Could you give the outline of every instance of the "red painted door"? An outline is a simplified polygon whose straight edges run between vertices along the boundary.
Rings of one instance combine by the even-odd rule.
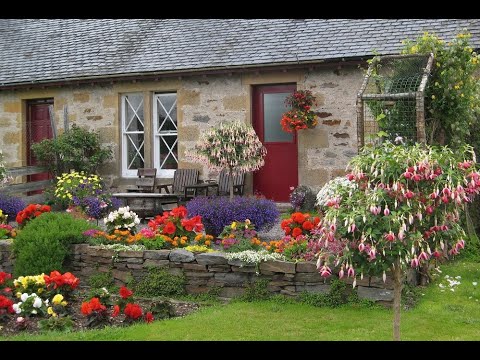
[[[254,192],[262,194],[267,198],[279,202],[289,202],[290,187],[296,187],[298,184],[298,159],[297,138],[296,133],[288,133],[283,131],[281,127],[280,122],[283,113],[288,110],[284,102],[287,96],[293,93],[296,89],[296,85],[267,85],[254,87],[253,91],[252,112],[253,125],[260,139],[268,151],[265,160],[265,165],[253,175],[253,186]]]
[[[53,134],[50,119],[49,110],[49,106],[53,106],[53,102],[48,100],[38,102],[28,102],[27,107],[28,114],[27,121],[27,165],[32,166],[37,165],[37,161],[31,149],[31,145],[41,141],[44,139],[49,139],[53,137]],[[29,175],[28,177],[28,181],[36,181],[45,180],[50,178],[49,174],[46,172],[41,174]],[[29,195],[37,194],[43,192],[40,190],[29,192]]]

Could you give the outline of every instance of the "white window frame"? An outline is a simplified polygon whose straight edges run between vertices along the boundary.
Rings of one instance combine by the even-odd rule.
[[[139,92],[133,93],[126,93],[121,95],[121,115],[122,137],[121,143],[122,149],[122,177],[137,177],[137,169],[128,169],[128,158],[127,145],[129,141],[128,134],[143,134],[144,136],[143,144],[139,147],[143,147],[143,155],[142,159],[145,164],[145,158],[144,158],[146,149],[145,146],[145,108],[143,114],[143,131],[126,131],[128,124],[134,119],[126,119],[126,101],[128,96],[137,95],[141,94],[142,100],[142,104],[145,104],[144,99],[143,93]],[[133,116],[138,115],[134,109],[135,115]]]
[[[176,169],[162,169],[162,165],[160,162],[160,142],[163,141],[163,137],[168,136],[176,136],[175,143],[174,141],[173,148],[176,144],[178,149],[178,122],[176,125],[173,121],[176,130],[158,131],[157,124],[158,112],[159,108],[158,106],[159,102],[158,99],[166,95],[175,95],[175,101],[171,109],[168,110],[163,107],[163,104],[160,104],[169,118],[172,109],[175,109],[177,118],[178,120],[177,96],[177,92],[170,92],[168,93],[157,93],[153,94],[152,130],[153,136],[154,151],[153,156],[153,163],[155,168],[157,168],[157,176],[164,178],[173,178]],[[178,158],[173,155],[177,162],[178,167]],[[169,146],[165,142],[165,145]],[[178,150],[176,155],[178,156]]]

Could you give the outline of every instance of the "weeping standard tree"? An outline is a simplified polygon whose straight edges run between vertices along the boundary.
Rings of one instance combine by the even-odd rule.
[[[197,162],[207,164],[210,168],[219,170],[228,169],[229,179],[230,199],[233,199],[233,175],[236,173],[243,173],[257,170],[264,165],[264,158],[266,154],[266,149],[261,142],[251,125],[240,122],[232,122],[230,123],[221,123],[217,126],[205,131],[201,136],[195,147],[190,153],[190,158]]]
[[[475,167],[476,161],[472,147],[466,144],[454,152],[447,147],[423,146],[419,144],[412,146],[396,145],[386,142],[380,146],[363,149],[361,154],[354,158],[349,164],[351,171],[347,176],[351,183],[347,185],[339,184],[326,204],[327,208],[319,233],[319,242],[321,249],[317,265],[322,276],[331,276],[333,266],[338,266],[340,279],[345,275],[354,278],[353,284],[355,288],[357,276],[382,275],[385,282],[387,270],[392,273],[394,287],[394,313],[393,332],[395,340],[400,340],[400,325],[401,295],[405,273],[409,267],[416,268],[432,260],[456,255],[464,248],[466,235],[459,220],[465,204],[471,201],[480,191],[480,174]]]

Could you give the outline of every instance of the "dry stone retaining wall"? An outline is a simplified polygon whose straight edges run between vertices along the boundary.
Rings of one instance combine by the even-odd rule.
[[[146,275],[150,267],[165,268],[172,274],[184,274],[186,278],[186,292],[192,294],[203,293],[215,288],[219,288],[219,296],[230,298],[238,296],[243,294],[247,285],[259,279],[269,279],[268,291],[289,296],[295,296],[304,291],[316,293],[326,293],[330,290],[329,279],[325,279],[320,276],[314,262],[302,262],[296,263],[280,261],[269,261],[260,263],[258,269],[253,265],[246,264],[238,260],[229,260],[221,253],[205,253],[195,254],[184,249],[164,250],[126,251],[117,252],[83,244],[72,245],[71,257],[68,266],[74,274],[84,280],[94,274],[111,272],[117,284],[123,284],[131,278],[139,279]],[[362,280],[357,279],[358,294],[360,298],[365,298],[385,303],[391,302],[393,298],[393,285],[391,280],[388,276],[385,284],[381,278],[375,277],[366,277]],[[11,272],[13,263],[10,252],[10,242],[0,240],[0,271]],[[351,284],[351,279],[346,279],[347,284]]]

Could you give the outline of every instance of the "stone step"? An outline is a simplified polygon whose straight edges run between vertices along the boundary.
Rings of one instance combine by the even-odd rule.
[[[278,211],[281,213],[285,213],[291,210],[292,207],[290,203],[288,202],[276,202],[276,206]]]

